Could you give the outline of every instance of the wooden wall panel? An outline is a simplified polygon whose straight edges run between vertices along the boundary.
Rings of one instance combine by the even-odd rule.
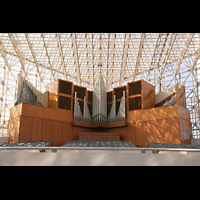
[[[31,141],[31,137],[32,123],[32,117],[22,116],[21,115],[20,126],[20,131],[19,138],[19,142],[29,142]]]
[[[44,119],[43,122],[43,128],[42,141],[53,141],[54,125],[53,120]],[[54,145],[54,144],[55,143],[51,144]]]
[[[157,120],[156,121],[157,137],[157,142],[160,143],[168,143],[169,139],[169,130],[168,119],[159,119]]]
[[[152,90],[148,95],[143,101],[143,109],[147,109],[152,108],[155,106],[155,90]]]
[[[73,132],[72,133],[73,126],[71,126],[71,123],[64,123],[64,127],[63,138],[63,143],[64,145],[67,141],[72,140],[72,136]]]
[[[125,137],[126,140],[124,141],[131,141],[135,146],[136,134],[136,127],[134,123],[130,124],[132,123],[128,123],[128,126],[124,129],[126,129],[126,139]]]
[[[147,122],[143,121],[145,122],[138,122],[134,123],[136,124],[136,143],[135,141],[136,146],[140,147],[144,147],[146,145],[145,140],[146,142],[146,130],[145,123]]]
[[[57,121],[53,121],[53,145],[55,146],[59,146],[63,145],[63,135],[65,131],[65,123],[63,122]]]
[[[155,121],[146,121],[146,127],[145,125],[146,133],[146,142],[153,142],[153,141],[157,142],[158,136],[156,129],[157,128],[156,125]]]
[[[32,118],[32,129],[30,130],[31,132],[31,139],[30,141],[34,142],[34,141],[38,142],[42,141],[42,137],[43,125],[43,119],[39,118]]]
[[[191,134],[190,130],[191,122],[188,121],[184,119],[180,118],[179,119],[180,131],[181,143],[184,144],[190,144],[191,142]]]
[[[62,109],[58,109],[48,108],[36,105],[29,104],[25,103],[23,103],[22,108],[22,115],[26,115],[27,116],[39,118],[53,120],[68,122],[72,122],[72,113],[73,111]]]
[[[144,100],[146,98],[150,91],[153,91],[151,90],[155,91],[155,87],[149,83],[143,80],[142,81],[142,93]]]
[[[178,117],[180,114],[178,109],[179,107],[180,106],[176,104],[172,106],[160,107],[159,107],[148,109],[142,109],[138,110],[128,111],[127,116],[127,123],[130,123],[140,121],[149,121],[158,119],[169,118]],[[179,110],[181,110],[185,109],[183,106],[182,109]]]

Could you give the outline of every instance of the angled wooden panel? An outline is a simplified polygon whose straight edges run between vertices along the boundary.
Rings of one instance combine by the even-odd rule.
[[[43,123],[43,119],[39,118],[32,118],[32,122],[31,137],[31,141],[36,142],[41,142],[42,140]]]

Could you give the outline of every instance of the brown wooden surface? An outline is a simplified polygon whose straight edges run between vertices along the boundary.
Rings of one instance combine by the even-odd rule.
[[[128,111],[127,116],[127,122],[130,123],[140,121],[146,121],[159,119],[166,118],[181,117],[189,121],[190,121],[190,114],[189,110],[182,106],[177,104],[170,106],[158,107],[147,109],[142,109],[138,110]]]
[[[56,109],[44,107],[37,105],[30,104],[24,103],[22,103],[22,115],[34,117],[45,119],[55,120],[60,121],[68,122],[72,122],[72,117],[71,112],[73,112],[73,111],[62,109]]]
[[[152,108],[155,106],[155,90],[151,90],[144,100],[143,101],[143,109],[147,109]]]
[[[10,109],[10,114],[8,124],[7,134],[9,138],[9,142],[18,142],[19,140],[19,133],[20,125],[20,121],[22,110],[22,104],[19,104]]]
[[[103,132],[104,133],[100,132],[88,132],[90,133],[85,132],[83,133],[79,133],[79,140],[120,140],[120,135],[119,133],[115,133]]]
[[[178,90],[178,82],[175,87],[176,99],[176,103],[177,103],[185,107],[186,107],[186,100],[185,91],[185,87],[182,85]]]
[[[127,122],[126,121],[110,122],[111,123],[98,122],[94,123],[81,121],[75,120],[72,121],[72,126],[75,126],[82,127],[95,129],[93,128],[113,128],[127,126]]]

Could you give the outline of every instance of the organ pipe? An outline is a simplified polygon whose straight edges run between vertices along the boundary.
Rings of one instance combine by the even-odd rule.
[[[86,102],[86,98],[84,95],[84,100],[83,117],[82,115],[80,107],[77,96],[77,92],[75,92],[74,114],[74,119],[83,120],[81,121],[98,122],[106,122],[104,123],[122,120],[125,120],[125,91],[123,91],[122,101],[120,103],[119,110],[117,116],[116,115],[116,97],[114,94],[114,99],[108,118],[107,117],[107,94],[102,74],[100,72],[100,75],[98,79],[94,88],[92,106],[92,119],[89,112],[89,109]]]

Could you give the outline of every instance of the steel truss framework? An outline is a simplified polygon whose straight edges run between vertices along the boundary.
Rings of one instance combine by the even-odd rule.
[[[90,90],[93,90],[97,78],[99,74],[99,63],[103,64],[101,70],[107,90],[111,90],[114,87],[124,85],[128,82],[135,80],[143,79],[156,86],[156,93],[169,88],[180,82],[184,82],[186,90],[186,99],[187,107],[190,111],[194,138],[200,138],[199,98],[200,60],[200,33],[192,33],[40,33],[0,33],[0,136],[6,135],[10,109],[14,106],[17,75],[19,72],[38,89],[43,92],[45,91],[45,85],[58,78],[71,81],[78,85],[85,86]]]

